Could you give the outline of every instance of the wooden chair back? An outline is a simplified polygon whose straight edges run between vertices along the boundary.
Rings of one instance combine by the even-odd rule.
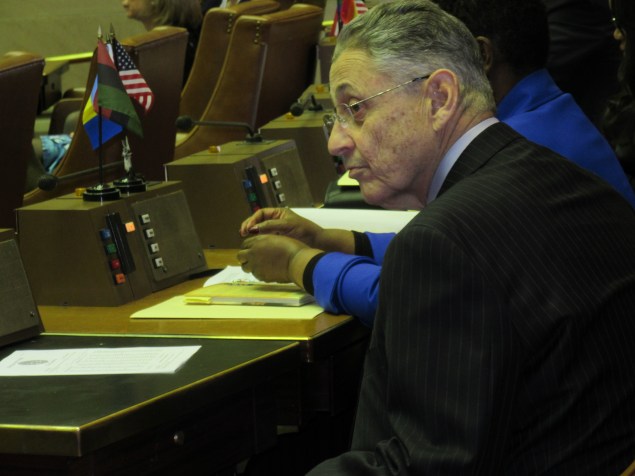
[[[164,164],[172,160],[174,153],[176,129],[176,119],[179,113],[179,104],[182,90],[183,72],[187,39],[187,29],[168,26],[163,26],[126,39],[121,42],[139,69],[154,94],[154,106],[145,116],[140,107],[137,108],[141,119],[144,133],[143,139],[133,134],[128,134],[134,169],[148,180],[164,180]]]
[[[180,115],[187,115],[196,120],[200,119],[203,113],[218,80],[224,62],[232,32],[238,18],[244,14],[253,15],[261,15],[279,10],[279,2],[272,0],[252,0],[225,8],[213,8],[207,11],[202,23],[200,36],[190,75],[182,91],[180,110]]]
[[[259,16],[243,15],[236,22],[221,73],[213,93],[201,118],[202,121],[213,121],[246,123],[253,131],[286,112],[292,104],[313,81],[315,73],[316,57],[316,47],[322,27],[323,9],[312,5],[296,4],[289,9]],[[212,145],[219,145],[234,140],[242,140],[246,135],[246,128],[219,126],[195,126],[188,134],[176,141],[175,158],[181,158],[206,149]]]
[[[278,0],[280,4],[280,9],[288,9],[293,5],[298,3],[314,5],[319,7],[323,9],[326,7],[326,0]]]
[[[44,66],[44,58],[36,54],[25,52],[10,52],[0,56],[0,223],[0,228],[16,228],[15,209],[22,205],[28,164],[33,157],[32,141]]]

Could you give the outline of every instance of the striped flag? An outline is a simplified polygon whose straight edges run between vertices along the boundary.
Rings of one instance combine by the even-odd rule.
[[[113,37],[111,40],[116,66],[126,92],[131,98],[135,100],[144,108],[146,113],[150,110],[154,102],[154,95],[143,77],[129,55],[120,43]]]
[[[102,116],[116,123],[140,136],[143,136],[140,120],[129,97],[126,92],[106,45],[102,41],[98,41],[98,48],[97,73],[98,79],[97,102],[92,105],[98,113],[100,107]]]
[[[141,123],[131,100],[125,90],[106,45],[99,38],[97,46],[97,71],[90,98],[86,105],[82,116],[84,127],[95,150],[124,128],[138,135],[143,137]]]
[[[368,8],[363,0],[342,0],[335,12],[335,16],[331,30],[331,36],[336,36],[339,32],[340,26],[346,25],[348,23],[356,16],[367,12]]]
[[[364,1],[362,0],[355,0],[355,6],[357,14],[357,15],[365,13],[369,10],[368,9]]]

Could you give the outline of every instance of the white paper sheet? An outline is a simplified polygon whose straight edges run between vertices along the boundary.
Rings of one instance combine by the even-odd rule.
[[[414,211],[377,210],[371,209],[347,209],[325,208],[291,208],[294,212],[316,223],[324,228],[335,228],[365,232],[381,233],[392,232],[399,232],[418,212]]]
[[[253,276],[253,274],[244,272],[240,266],[227,266],[227,267],[207,279],[203,286],[206,287],[214,284],[227,283],[234,283],[238,282],[247,283],[259,283],[263,282]]]
[[[199,350],[201,346],[169,346],[166,347],[93,348],[42,350],[29,350],[15,351],[0,362],[0,376],[46,376],[79,375],[133,374],[156,373],[174,373],[195,353]]]

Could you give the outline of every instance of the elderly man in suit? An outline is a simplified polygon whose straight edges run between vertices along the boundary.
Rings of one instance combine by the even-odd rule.
[[[547,147],[603,178],[625,197],[635,208],[635,192],[609,144],[569,95],[560,91],[544,67],[548,56],[549,36],[546,10],[541,0],[433,0],[445,10],[464,22],[480,45],[483,62],[497,104],[496,117],[530,140]],[[260,233],[279,233],[294,237],[301,234],[303,241],[326,252],[312,262],[310,267],[303,274],[304,285],[315,297],[317,302],[330,312],[354,315],[367,325],[372,326],[376,311],[381,268],[380,261],[394,233],[360,233],[344,230],[324,232],[318,227],[287,209],[273,209],[266,208],[257,211],[245,221],[242,233],[247,234],[250,228],[257,227]],[[618,131],[623,129],[624,121],[616,121]]]
[[[423,209],[392,241],[383,259],[378,309],[367,354],[351,451],[318,465],[310,475],[533,475],[538,474],[615,475],[628,466],[635,450],[635,212],[608,184],[558,155],[523,138],[494,117],[494,101],[473,36],[461,23],[427,0],[412,0],[381,4],[349,24],[338,39],[330,76],[331,93],[336,109],[328,148],[342,159],[368,202],[396,209]],[[264,279],[303,281],[300,273],[319,252],[290,236],[260,234],[246,239],[238,256],[243,268]]]

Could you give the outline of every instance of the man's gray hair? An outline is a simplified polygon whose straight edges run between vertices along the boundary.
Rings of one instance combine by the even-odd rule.
[[[370,56],[379,72],[395,77],[395,82],[402,82],[415,77],[430,73],[438,69],[447,69],[453,71],[459,79],[461,94],[464,108],[475,107],[480,110],[494,110],[495,106],[492,90],[486,75],[478,45],[474,37],[464,24],[429,0],[401,0],[378,5],[364,14],[358,16],[343,28],[338,37],[332,61],[334,62],[345,49],[356,49],[364,52]]]

